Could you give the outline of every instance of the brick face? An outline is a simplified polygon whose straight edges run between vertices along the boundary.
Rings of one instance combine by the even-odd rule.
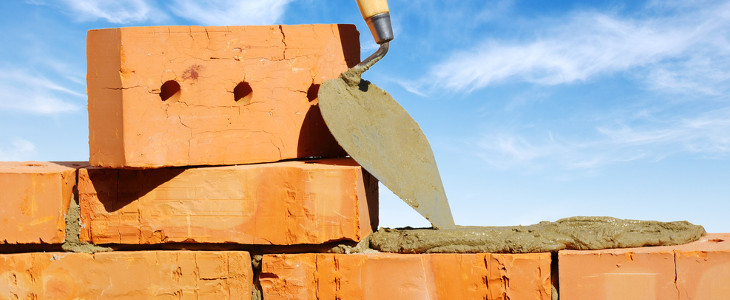
[[[0,243],[15,244],[62,243],[65,237],[65,222],[64,218],[73,195],[73,189],[76,184],[76,168],[89,165],[83,162],[0,162],[0,208]]]
[[[560,294],[562,299],[633,299],[727,299],[730,291],[730,234],[707,234],[698,241],[684,245],[585,251],[564,250],[559,252]]]
[[[144,168],[170,166],[217,165],[270,162],[285,159],[311,157],[340,157],[345,155],[324,124],[317,105],[316,92],[319,84],[338,75],[359,62],[359,35],[354,25],[234,26],[209,27],[185,26],[137,27],[91,30],[87,37],[90,161],[93,166],[118,168],[125,167]]]
[[[142,251],[138,252],[113,252],[92,254],[72,253],[29,253],[0,255],[0,299],[195,299],[250,299],[253,276],[249,252],[240,251]]]
[[[550,272],[550,253],[524,254],[403,254],[375,253],[346,255],[340,254],[294,254],[264,255],[260,279],[265,299],[467,299],[551,299]]]
[[[316,244],[339,240],[359,240],[368,235],[377,224],[377,181],[351,159],[329,159],[310,161],[295,161],[250,165],[190,168],[170,168],[143,170],[131,170],[90,168],[80,170],[79,190],[83,225],[81,239],[98,244],[118,243],[125,244],[152,244],[174,242],[262,244],[282,245],[299,244]]]

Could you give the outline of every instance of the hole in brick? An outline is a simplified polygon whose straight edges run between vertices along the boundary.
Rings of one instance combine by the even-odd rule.
[[[709,242],[713,242],[718,243],[725,241],[722,239],[710,239]]]
[[[160,97],[162,101],[166,101],[170,99],[174,101],[175,100],[180,97],[180,88],[181,90],[179,83],[173,80],[171,80],[164,83],[163,83],[160,89]]]
[[[318,93],[320,86],[320,84],[311,84],[307,92],[307,97],[310,102],[313,101],[318,98]]]
[[[249,103],[253,92],[251,87],[248,82],[243,81],[236,85],[236,86],[233,91],[234,96],[234,100],[237,102],[243,99],[245,103]]]

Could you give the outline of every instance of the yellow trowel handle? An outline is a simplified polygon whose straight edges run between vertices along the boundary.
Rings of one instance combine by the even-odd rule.
[[[379,45],[390,41],[394,39],[387,0],[356,0],[364,20],[366,21],[375,40]]]

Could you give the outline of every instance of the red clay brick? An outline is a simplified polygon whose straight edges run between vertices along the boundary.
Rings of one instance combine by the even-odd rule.
[[[377,181],[351,159],[329,159],[309,161],[294,161],[249,165],[189,168],[172,168],[137,170],[88,168],[79,170],[79,193],[83,224],[81,240],[95,243],[148,244],[174,242],[265,244],[283,245],[296,244],[315,244],[338,240],[359,240],[368,235],[377,224]]]
[[[142,251],[138,252],[112,252],[91,254],[77,253],[32,253],[0,255],[0,299],[195,299],[251,299],[253,273],[249,253],[241,251]]]
[[[730,244],[730,233],[718,233],[706,235],[698,241],[686,245],[586,251],[568,250],[559,252],[559,271],[560,299],[659,299],[663,300],[680,299],[730,299]]]
[[[354,25],[333,25],[199,27],[191,26],[137,27],[91,30],[87,37],[90,161],[93,166],[118,168],[127,167],[140,168],[199,165],[221,165],[268,162],[294,158],[343,156],[344,152],[332,137],[321,118],[316,98],[319,84],[338,75],[359,61],[359,35]]]
[[[73,188],[76,184],[76,168],[89,165],[85,162],[0,162],[0,217],[0,243],[12,244],[31,243],[62,243],[65,238],[65,225],[64,216],[67,212],[73,193]]]
[[[550,270],[551,258],[549,253],[523,254],[404,254],[374,253],[370,254],[286,254],[264,255],[260,280],[264,298],[268,300],[283,299],[542,299],[549,300],[551,296]]]

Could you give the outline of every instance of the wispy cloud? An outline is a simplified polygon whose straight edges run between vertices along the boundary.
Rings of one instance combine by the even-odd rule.
[[[34,144],[28,140],[16,138],[12,140],[8,146],[0,146],[0,161],[8,161],[29,160],[36,152],[36,148]]]
[[[427,95],[437,91],[459,91],[468,93],[491,86],[507,83],[527,83],[531,85],[530,102],[504,103],[503,111],[511,116],[510,121],[525,125],[520,130],[502,122],[489,128],[490,134],[475,139],[476,155],[495,167],[534,171],[547,170],[569,176],[593,172],[604,166],[625,162],[662,160],[667,157],[684,155],[721,158],[730,157],[730,108],[727,95],[730,89],[730,4],[726,1],[663,1],[650,2],[638,11],[575,11],[559,16],[524,20],[522,26],[536,28],[533,32],[483,39],[474,43],[472,47],[453,52],[431,66],[423,76],[415,81],[399,83],[415,94]],[[536,126],[529,126],[532,110],[524,103],[534,103],[534,93],[557,90],[558,85],[599,82],[609,76],[616,76],[633,82],[642,92],[629,97],[606,102],[601,99],[575,97],[584,104],[574,112],[556,116]],[[575,116],[583,113],[588,113],[595,117],[576,117],[581,123],[570,127],[555,118]],[[689,100],[703,104],[686,111],[679,104]],[[549,102],[557,100],[551,95],[540,97],[540,102]],[[629,107],[618,107],[629,103]],[[565,105],[564,101],[555,105]]]
[[[630,17],[598,12],[575,12],[554,20],[536,31],[536,37],[524,40],[506,40],[484,39],[469,50],[454,53],[432,67],[422,81],[403,83],[409,90],[418,90],[435,82],[441,88],[463,91],[470,91],[509,81],[520,81],[543,85],[554,85],[585,81],[597,76],[630,70],[652,88],[679,87],[690,88],[693,92],[718,93],[720,88],[724,90],[730,76],[730,44],[727,39],[730,29],[730,3],[688,7],[650,17]]]
[[[72,11],[74,16],[80,21],[91,21],[101,19],[111,23],[120,24],[145,21],[153,17],[154,8],[150,2],[146,0],[126,0],[122,1],[116,0],[62,0],[61,2],[65,4]],[[158,19],[162,17],[159,12],[154,14],[154,17]]]
[[[598,127],[597,130],[613,144],[626,147],[661,146],[668,152],[677,151],[685,151],[710,155],[723,155],[730,154],[730,108],[726,108],[705,113],[694,118],[676,120],[666,126],[657,128],[651,127],[647,129],[629,127],[624,125],[609,127]]]
[[[110,0],[61,0],[60,4],[69,10],[72,15],[79,21],[94,21],[100,19],[110,23],[123,24],[145,22],[157,23],[169,19],[167,12],[201,25],[260,25],[273,24],[280,21],[288,4],[294,0],[183,0],[161,1],[162,5],[153,0],[128,0],[124,1]],[[26,0],[28,4],[43,5],[57,5],[57,3],[46,0]]]
[[[0,109],[18,111],[36,114],[55,114],[79,110],[79,106],[68,100],[70,98],[83,99],[86,95],[68,88],[37,74],[30,74],[24,71],[9,69],[0,69],[0,91],[4,91],[0,94]]]
[[[292,0],[250,0],[246,1],[236,0],[173,0],[168,7],[176,16],[191,20],[202,25],[260,25],[273,24],[280,20],[284,13],[286,7]]]
[[[583,137],[574,139],[557,137],[550,131],[538,136],[529,136],[511,132],[504,132],[482,137],[476,142],[479,150],[477,155],[493,166],[501,168],[520,168],[531,171],[549,168],[556,170],[592,170],[609,164],[642,160],[655,161],[680,153],[691,153],[711,157],[727,157],[730,153],[730,108],[724,108],[700,114],[691,118],[676,118],[665,121],[660,125],[647,119],[641,124],[630,126],[619,122],[611,125],[602,125],[595,128],[595,134],[589,138]]]

